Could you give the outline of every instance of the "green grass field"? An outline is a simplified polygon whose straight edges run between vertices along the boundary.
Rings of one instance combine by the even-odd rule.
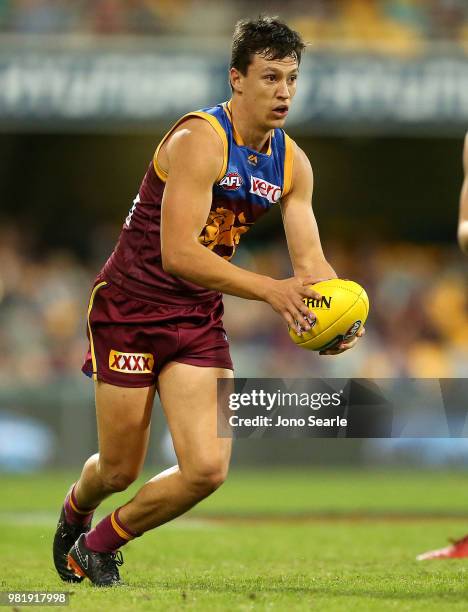
[[[56,576],[52,564],[50,547],[61,500],[72,478],[67,473],[1,477],[0,532],[0,590],[65,590],[71,593],[70,608],[82,611],[113,610],[222,610],[415,611],[466,610],[468,606],[468,560],[417,563],[414,558],[419,552],[444,545],[449,536],[458,537],[468,531],[468,477],[461,472],[314,471],[233,472],[223,487],[189,514],[138,539],[123,549],[125,561],[121,574],[127,586],[116,589],[95,589],[86,582],[81,585],[64,585]],[[103,504],[100,516],[125,500],[136,489],[136,485]]]

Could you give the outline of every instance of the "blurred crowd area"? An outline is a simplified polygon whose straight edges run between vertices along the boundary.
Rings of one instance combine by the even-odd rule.
[[[253,4],[245,0],[236,0],[232,2],[211,0],[73,0],[0,0],[0,29],[7,32],[22,33],[57,34],[66,33],[106,35],[118,34],[131,35],[190,35],[211,37],[231,35],[235,20],[244,17],[254,17],[261,13],[277,14],[298,30],[311,45],[343,44],[351,46],[406,51],[412,51],[429,41],[448,41],[466,48],[468,44],[468,1],[461,0],[291,0],[286,4],[277,0],[261,0]]]
[[[371,306],[366,335],[351,352],[335,357],[322,357],[297,347],[290,341],[284,321],[267,304],[225,296],[225,325],[231,342],[232,354],[238,376],[261,377],[468,377],[468,313],[467,262],[454,247],[389,244],[348,248],[341,244],[327,244],[327,255],[340,276],[360,282],[368,292]],[[79,370],[87,347],[86,330],[86,311],[91,284],[102,262],[84,265],[70,252],[59,251],[33,256],[21,231],[4,225],[0,235],[0,386],[32,386],[52,383],[60,379],[83,376]],[[259,251],[241,248],[236,264],[280,279],[290,275],[288,256],[283,244],[264,245]]]

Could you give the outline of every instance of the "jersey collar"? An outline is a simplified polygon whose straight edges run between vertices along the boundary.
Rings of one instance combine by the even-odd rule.
[[[233,122],[231,106],[232,98],[228,101],[223,103],[222,105],[227,116],[232,126],[233,135],[235,143],[239,146],[246,146],[241,136],[237,130]],[[270,156],[271,154],[271,146],[272,136],[274,136],[273,129],[270,133],[268,144],[268,148],[266,153],[262,153],[258,152],[257,153]]]

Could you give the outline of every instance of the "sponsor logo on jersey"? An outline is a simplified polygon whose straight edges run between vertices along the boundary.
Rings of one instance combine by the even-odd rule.
[[[125,353],[114,350],[111,350],[109,354],[109,368],[112,370],[124,373],[135,374],[143,374],[152,372],[154,364],[154,358],[152,354],[140,353]]]
[[[274,204],[280,199],[281,195],[281,188],[262,179],[252,176],[251,177],[251,184],[250,193],[261,197],[267,199],[270,203]]]
[[[242,186],[243,180],[239,173],[235,171],[229,172],[223,177],[218,184],[226,190],[232,191],[237,190]]]
[[[251,154],[248,157],[248,162],[252,165],[257,165],[258,159],[257,155]]]

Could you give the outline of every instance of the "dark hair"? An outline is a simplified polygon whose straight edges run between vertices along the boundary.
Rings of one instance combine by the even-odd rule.
[[[235,68],[245,75],[252,60],[253,54],[258,53],[271,60],[280,59],[291,56],[296,58],[299,65],[302,52],[306,45],[298,33],[292,30],[283,22],[276,17],[261,16],[254,20],[241,20],[237,22],[233,35],[232,50],[230,66]]]

